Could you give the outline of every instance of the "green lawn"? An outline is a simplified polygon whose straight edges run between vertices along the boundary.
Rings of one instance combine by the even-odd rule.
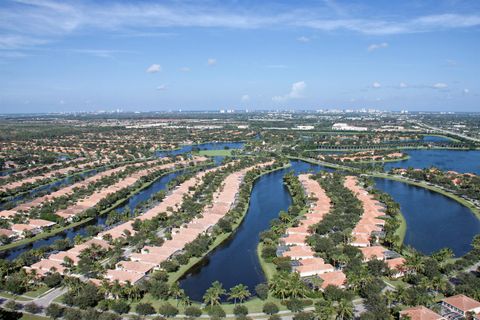
[[[26,298],[21,296],[15,295],[12,294],[4,291],[0,291],[0,297],[2,297],[8,299],[13,299],[19,301],[30,301],[30,299]]]
[[[24,295],[28,297],[34,298],[38,297],[46,292],[51,289],[47,286],[41,285],[43,286],[41,286],[35,290],[30,291],[25,293]]]
[[[231,156],[233,151],[233,149],[220,149],[216,150],[202,150],[198,152],[199,155],[206,156]]]
[[[26,314],[27,313],[23,314],[22,318],[19,319],[22,320],[47,320],[52,318],[50,318],[37,315],[27,314]]]
[[[400,225],[396,231],[395,230],[395,235],[398,235],[399,239],[398,244],[400,246],[402,245],[405,237],[407,228],[407,224],[405,219],[402,213],[400,211],[400,213],[398,216],[398,217],[400,221]]]

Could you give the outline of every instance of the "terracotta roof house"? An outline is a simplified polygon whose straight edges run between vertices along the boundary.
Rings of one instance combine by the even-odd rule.
[[[289,257],[294,260],[298,260],[305,259],[314,258],[314,252],[310,247],[306,246],[291,246],[288,251],[284,251],[282,254],[283,257]]]
[[[400,312],[400,319],[404,319],[408,318],[411,320],[444,320],[445,318],[429,309],[423,306],[416,306],[418,307],[413,307],[405,309],[401,311]]]
[[[330,285],[338,287],[344,287],[344,285],[347,279],[346,278],[345,274],[341,271],[335,271],[331,272],[325,273],[319,275],[319,276],[323,281],[320,288],[324,289],[328,286]]]
[[[113,282],[113,281],[118,280],[120,284],[125,284],[129,281],[132,285],[136,283],[145,277],[145,275],[140,273],[131,272],[123,270],[113,269],[114,270],[109,269],[111,270],[107,270],[105,277],[109,280]]]
[[[372,247],[359,248],[362,253],[364,257],[364,261],[369,261],[373,259],[385,260],[385,251],[387,251],[388,250],[381,246],[370,246]]]
[[[475,315],[480,314],[480,302],[462,294],[461,294],[446,298],[444,298],[441,302],[443,306],[463,316],[466,316],[467,312],[471,312]]]
[[[329,264],[325,264],[323,258],[309,258],[311,259],[300,260],[300,266],[294,266],[293,269],[294,271],[298,272],[301,277],[306,277],[315,275],[319,275],[324,273],[331,272],[335,271],[334,267]]]

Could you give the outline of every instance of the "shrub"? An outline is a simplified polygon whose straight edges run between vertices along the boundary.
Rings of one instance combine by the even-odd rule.
[[[261,283],[255,286],[255,291],[258,297],[262,300],[264,300],[268,298],[269,289],[267,284],[263,283]]]
[[[302,310],[303,310],[303,304],[301,300],[294,298],[291,299],[286,301],[286,305],[289,310],[293,312],[298,312]]]
[[[77,320],[81,318],[81,314],[82,315],[80,310],[75,308],[68,308],[64,310],[63,317],[66,320]]]
[[[202,312],[203,311],[199,308],[194,306],[188,306],[185,310],[185,315],[188,317],[193,318],[197,318],[201,316]]]
[[[311,312],[300,312],[296,314],[295,314],[293,318],[295,320],[314,320],[315,317],[313,313]]]
[[[129,312],[130,311],[130,307],[128,303],[126,301],[122,300],[115,300],[110,303],[110,309],[115,312],[119,314],[124,314]]]
[[[98,307],[99,310],[103,311],[107,311],[109,308],[109,301],[107,300],[103,300],[99,302],[97,307]]]
[[[216,305],[208,307],[208,314],[210,317],[223,318],[227,315],[226,314],[222,307],[218,305]]]
[[[277,314],[272,314],[274,315],[270,315],[268,319],[269,320],[281,320],[281,317]]]
[[[113,313],[108,312],[104,312],[99,315],[98,320],[121,320],[121,317]]]
[[[147,315],[154,314],[155,312],[155,310],[153,306],[149,303],[139,303],[136,307],[136,312],[141,315]]]
[[[84,312],[83,310],[82,318],[80,319],[85,320],[98,320],[100,315],[100,312],[99,312],[93,308],[87,308]]]
[[[178,309],[171,304],[169,303],[163,303],[159,308],[159,313],[164,316],[167,317],[175,317],[178,313]]]
[[[40,313],[42,311],[42,307],[41,307],[36,304],[32,302],[27,304],[26,304],[24,309],[28,312],[34,314]]]
[[[264,304],[263,308],[263,312],[270,315],[275,314],[279,312],[279,308],[278,307],[275,303],[271,302],[268,302]]]
[[[237,316],[246,316],[248,313],[248,308],[244,305],[236,305],[233,310],[233,313]]]
[[[44,277],[43,281],[48,287],[53,288],[59,285],[62,281],[62,276],[57,272],[53,273]]]
[[[54,319],[58,319],[58,318],[62,317],[64,309],[60,305],[53,303],[46,308],[46,315]]]
[[[8,300],[10,301],[6,302],[5,307],[6,308],[12,311],[16,311],[21,309],[22,307],[22,305],[13,300]]]

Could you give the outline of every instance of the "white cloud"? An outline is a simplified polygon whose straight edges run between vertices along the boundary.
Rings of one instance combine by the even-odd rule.
[[[166,84],[162,84],[158,86],[157,89],[159,91],[163,91],[167,90],[167,86]]]
[[[386,42],[382,42],[384,43],[372,44],[366,49],[371,52],[376,50],[378,49],[385,48],[386,48],[390,45]]]
[[[304,81],[301,81],[293,83],[290,91],[288,94],[281,96],[276,96],[272,98],[273,101],[280,102],[285,101],[291,99],[298,99],[303,97],[304,92],[306,88],[306,84]]]
[[[380,88],[381,86],[382,85],[378,82],[373,82],[372,85],[373,88]]]
[[[406,88],[409,86],[404,82],[400,82],[399,87],[402,88]]]
[[[217,60],[213,58],[209,58],[207,61],[207,63],[209,66],[213,66],[217,64]]]
[[[148,73],[157,73],[161,71],[162,69],[162,67],[158,64],[153,64],[147,68],[146,71]]]
[[[300,36],[302,37],[297,38],[297,41],[301,42],[306,43],[310,41],[310,38],[309,38],[305,36]]]
[[[444,89],[448,87],[449,86],[445,83],[438,82],[440,83],[435,83],[432,87],[436,89]]]
[[[190,68],[185,66],[186,67],[181,67],[180,70],[182,72],[189,72],[192,70]]]
[[[241,99],[243,102],[249,101],[250,100],[250,96],[247,94],[246,94],[242,96]]]
[[[465,94],[469,94],[470,93],[469,89],[465,88],[464,90],[463,88],[463,93]]]
[[[309,28],[326,32],[342,30],[371,35],[382,35],[427,32],[443,30],[476,27],[480,26],[480,13],[473,11],[469,14],[446,13],[408,17],[397,15],[359,13],[365,10],[348,10],[349,14],[339,14],[342,10],[338,10],[339,5],[333,6],[327,2],[308,6],[299,6],[295,9],[262,10],[262,5],[248,7],[239,5],[237,11],[228,6],[221,6],[208,2],[184,2],[174,1],[162,2],[138,1],[132,2],[100,1],[20,0],[8,1],[8,5],[0,6],[0,28],[2,34],[23,39],[10,39],[6,45],[15,49],[23,49],[57,40],[80,30],[85,33],[103,31],[117,34],[128,34],[145,27],[153,28],[191,27],[251,29],[277,27],[296,27]]]

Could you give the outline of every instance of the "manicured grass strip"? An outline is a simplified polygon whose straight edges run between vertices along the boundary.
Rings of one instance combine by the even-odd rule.
[[[51,318],[38,315],[35,315],[24,313],[21,319],[19,320],[47,320],[51,319]]]
[[[0,297],[2,297],[7,299],[11,299],[19,301],[30,301],[30,299],[18,295],[14,295],[4,291],[0,291]]]
[[[397,245],[400,246],[403,244],[405,238],[407,227],[407,225],[406,220],[401,212],[400,211],[398,216],[397,216],[400,221],[400,224],[396,231],[395,230],[395,235],[399,236]]]
[[[36,298],[40,296],[51,289],[51,288],[43,285],[38,288],[34,290],[30,291],[27,292],[22,295],[33,298]]]
[[[200,155],[205,156],[231,156],[233,151],[233,149],[220,149],[216,150],[201,150],[197,153]]]

